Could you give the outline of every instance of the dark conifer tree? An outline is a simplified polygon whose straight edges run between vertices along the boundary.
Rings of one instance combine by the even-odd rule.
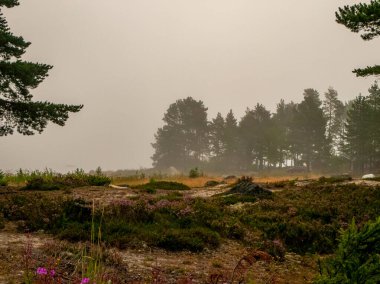
[[[72,105],[56,104],[48,102],[32,101],[33,97],[29,90],[37,88],[40,83],[48,76],[48,72],[52,67],[46,64],[34,63],[21,60],[21,57],[25,52],[30,43],[25,41],[22,37],[13,35],[8,26],[2,12],[4,7],[11,8],[19,4],[17,0],[0,0],[0,100],[0,136],[8,135],[13,133],[15,129],[20,133],[26,135],[31,135],[36,132],[41,133],[50,121],[58,125],[63,126],[68,118],[69,112],[77,112],[83,107],[79,105]]]
[[[267,160],[269,150],[270,140],[271,114],[263,105],[257,104],[253,110],[247,109],[246,113],[240,122],[239,127],[240,136],[242,144],[241,145],[240,158],[244,164],[245,168],[248,169],[253,165],[259,170],[263,169]]]
[[[225,121],[225,126],[224,145],[225,149],[223,157],[224,166],[227,171],[233,171],[239,169],[239,162],[238,153],[240,140],[237,120],[236,119],[231,109],[226,116]]]
[[[373,0],[368,3],[360,3],[350,6],[344,6],[343,8],[339,8],[339,10],[336,14],[336,21],[340,24],[342,24],[352,31],[356,33],[360,33],[363,40],[371,40],[380,35],[380,0]],[[374,65],[376,66],[367,67],[363,69],[357,69],[353,71],[357,76],[380,75],[380,65]]]
[[[155,150],[155,152],[152,158],[155,166],[159,168],[164,168],[172,166],[185,170],[197,166],[205,160],[207,156],[209,147],[208,140],[208,133],[207,110],[202,101],[197,101],[190,97],[178,101],[170,105],[163,119],[165,125],[156,132],[155,141],[152,145]]]
[[[277,145],[278,157],[278,161],[280,168],[287,161],[285,160],[294,159],[297,154],[292,152],[292,134],[293,132],[292,127],[294,123],[294,117],[296,110],[296,104],[292,102],[287,104],[284,102],[283,98],[277,106],[277,110],[273,117],[273,122],[276,129],[276,133],[278,146]]]
[[[368,103],[369,103],[371,111],[370,114],[370,125],[368,126],[370,129],[372,145],[371,167],[376,169],[380,169],[380,89],[376,81],[369,89]]]
[[[371,124],[371,110],[367,99],[360,94],[352,103],[347,115],[347,120],[345,126],[344,142],[343,151],[351,161],[352,165],[352,170],[362,174],[367,167],[372,153],[371,128],[369,127]]]
[[[209,130],[210,130],[210,145],[211,155],[214,159],[215,160],[220,162],[225,151],[225,123],[224,119],[221,114],[222,113],[218,113],[216,117],[217,118],[212,119]]]
[[[326,120],[323,114],[323,111],[321,107],[322,104],[317,91],[313,89],[306,89],[304,92],[304,100],[298,105],[294,123],[293,133],[295,141],[295,148],[299,150],[302,155],[302,160],[306,165],[309,171],[314,167],[315,168],[321,167],[329,156],[330,151],[328,142],[325,136],[326,130]]]
[[[323,112],[326,119],[326,136],[328,141],[331,145],[332,152],[336,153],[337,150],[340,143],[341,135],[341,129],[343,128],[345,108],[343,103],[338,99],[338,93],[331,86],[325,94],[324,93],[325,97],[323,101]]]

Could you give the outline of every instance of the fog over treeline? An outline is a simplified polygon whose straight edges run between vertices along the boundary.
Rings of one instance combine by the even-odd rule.
[[[305,172],[310,171],[336,173],[350,172],[356,174],[380,170],[380,99],[380,89],[376,81],[369,89],[367,94],[358,96],[353,100],[343,103],[335,89],[331,87],[323,93],[311,88],[304,90],[302,102],[289,102],[282,99],[278,102],[276,111],[272,114],[266,106],[258,103],[252,107],[247,107],[243,117],[237,118],[232,109],[225,115],[219,113],[214,117],[208,118],[208,110],[203,101],[189,97],[178,100],[169,106],[163,118],[164,126],[158,129],[153,146],[155,152],[152,158],[156,169],[161,170],[173,167],[181,171],[187,171],[195,167],[208,171],[224,173],[286,169],[290,172]]]
[[[1,138],[0,168],[6,171],[15,171],[21,167],[31,170],[49,168],[62,172],[72,171],[77,168],[94,169],[99,165],[106,170],[148,168],[152,166],[154,134],[158,128],[163,126],[162,116],[169,105],[179,99],[191,96],[205,103],[210,119],[220,112],[225,116],[231,108],[238,120],[244,115],[246,107],[254,108],[256,102],[260,102],[271,112],[276,112],[276,105],[280,100],[300,102],[304,88],[312,87],[320,91],[321,98],[329,85],[336,87],[342,101],[352,100],[359,93],[365,93],[374,78],[355,78],[352,69],[374,64],[378,58],[378,40],[364,41],[343,26],[336,23],[335,13],[341,6],[357,3],[353,0],[258,1],[244,0],[148,1],[115,0],[111,3],[98,0],[34,0],[20,2],[20,6],[1,9],[11,32],[31,43],[21,60],[46,64],[53,66],[45,80],[35,89],[30,90],[34,100],[85,106],[83,110],[70,116],[63,128],[50,123],[41,135],[27,136],[16,134]]]

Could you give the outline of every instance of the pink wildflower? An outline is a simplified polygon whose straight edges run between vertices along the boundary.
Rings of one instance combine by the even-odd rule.
[[[47,275],[47,269],[43,267],[38,267],[36,272],[37,272],[38,275]]]
[[[81,284],[85,284],[89,283],[90,279],[86,277],[87,278],[83,278],[80,283]]]

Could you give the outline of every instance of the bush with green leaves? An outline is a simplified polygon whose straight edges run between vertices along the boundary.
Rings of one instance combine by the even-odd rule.
[[[198,168],[198,167],[194,167],[196,168],[192,168],[189,172],[189,178],[197,178],[203,175],[201,173]]]
[[[139,189],[150,190],[150,191],[155,190],[160,190],[158,189],[165,190],[190,190],[191,188],[186,185],[182,183],[165,181],[156,181],[153,179],[151,179],[149,183],[144,184],[135,186],[133,188]]]
[[[334,256],[325,260],[321,266],[321,275],[315,283],[319,284],[352,283],[380,283],[380,217],[373,222],[369,222],[359,229],[354,220],[346,231],[342,232],[339,242],[338,248]]]
[[[0,169],[0,186],[5,186],[9,183],[5,180],[5,175]]]
[[[373,219],[380,215],[380,187],[372,187],[352,184],[340,185],[332,184],[316,185],[305,186],[302,190],[285,190],[274,194],[272,199],[259,200],[254,206],[247,206],[237,213],[240,217],[240,221],[251,229],[261,231],[265,239],[270,240],[280,239],[289,250],[299,253],[332,253],[336,248],[339,235],[339,230],[346,227],[354,216],[360,224],[368,219]]]
[[[74,172],[65,174],[61,174],[52,172],[50,174],[37,172],[33,172],[27,180],[26,185],[23,189],[30,190],[55,190],[71,188],[87,186],[103,186],[108,185],[112,182],[110,178],[100,174],[92,175],[87,174],[82,170],[77,170]]]

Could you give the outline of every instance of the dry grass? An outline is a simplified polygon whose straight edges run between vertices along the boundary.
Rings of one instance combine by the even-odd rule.
[[[192,188],[197,188],[204,187],[205,183],[208,181],[213,180],[218,181],[222,181],[223,179],[222,177],[204,176],[196,178],[190,178],[186,176],[171,176],[173,177],[168,177],[160,179],[154,179],[157,181],[170,181],[182,183]],[[127,184],[130,186],[134,186],[147,183],[149,182],[149,178],[144,178],[142,179],[138,178],[122,177],[118,177],[113,179],[113,183],[116,185],[120,185]],[[232,183],[236,181],[232,179],[227,181],[228,183]]]
[[[223,177],[219,176],[204,176],[196,178],[190,178],[186,176],[180,175],[182,176],[176,176],[154,179],[157,181],[168,181],[179,182],[184,184],[192,188],[197,188],[204,187],[206,182],[212,180],[219,181],[223,181]],[[320,175],[314,174],[304,174],[300,175],[294,175],[272,176],[266,176],[254,177],[254,181],[260,183],[268,183],[292,180],[299,179],[297,180],[312,179],[316,179],[320,177]],[[125,185],[134,186],[144,184],[149,182],[150,180],[149,178],[127,177],[113,177],[113,184],[118,185]],[[237,181],[237,179],[230,179],[225,181],[229,184],[231,184]]]
[[[273,182],[277,182],[289,180],[294,180],[296,179],[300,180],[311,179],[317,179],[321,176],[320,175],[314,174],[303,174],[299,175],[294,175],[274,176],[270,176],[254,177],[254,181],[257,182],[261,183],[265,183],[269,182],[269,183]]]

